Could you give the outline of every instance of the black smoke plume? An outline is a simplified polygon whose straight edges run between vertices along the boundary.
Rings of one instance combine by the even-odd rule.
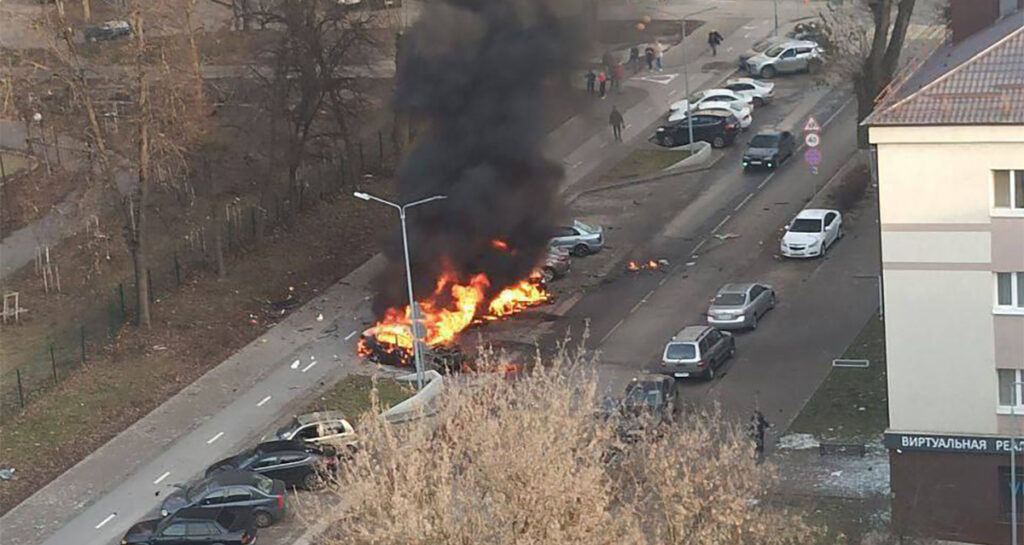
[[[417,129],[415,145],[398,169],[399,201],[409,202],[441,193],[449,198],[411,209],[408,215],[414,284],[418,299],[432,292],[437,278],[447,269],[456,272],[461,283],[482,271],[491,281],[491,290],[499,290],[527,277],[543,255],[558,208],[558,187],[563,175],[562,166],[543,157],[541,144],[544,134],[544,85],[567,76],[578,63],[583,43],[577,0],[445,0],[424,3],[422,15],[401,41],[402,51],[394,100],[396,108],[409,114]],[[390,264],[379,280],[375,311],[407,304],[400,237],[386,248]],[[506,241],[512,252],[497,251],[491,243],[496,239]]]

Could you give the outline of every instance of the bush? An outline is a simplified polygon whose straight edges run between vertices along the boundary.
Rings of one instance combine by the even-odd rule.
[[[858,164],[845,173],[833,193],[832,198],[837,208],[842,212],[846,212],[856,207],[864,197],[868,188],[872,181],[872,177],[869,167],[864,164]]]

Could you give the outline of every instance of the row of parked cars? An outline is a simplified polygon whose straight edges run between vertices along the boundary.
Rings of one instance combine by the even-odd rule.
[[[341,412],[325,411],[298,416],[256,445],[235,455],[216,462],[206,469],[202,478],[186,484],[173,485],[175,490],[163,500],[158,517],[141,521],[132,526],[122,540],[122,545],[180,545],[202,543],[216,543],[224,545],[250,545],[255,542],[258,529],[269,526],[281,520],[286,512],[288,491],[297,489],[314,490],[319,488],[337,472],[345,457],[357,448],[356,431]]]

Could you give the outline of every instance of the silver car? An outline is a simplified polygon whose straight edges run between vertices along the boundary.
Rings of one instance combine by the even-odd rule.
[[[603,228],[599,226],[591,226],[577,220],[573,222],[573,226],[561,226],[553,229],[550,246],[557,248],[564,248],[569,250],[573,256],[582,257],[597,252],[602,248],[604,243]]]
[[[546,282],[550,282],[556,279],[561,278],[567,275],[571,268],[571,260],[569,256],[569,252],[566,248],[549,247],[543,263],[540,267],[541,278]]]
[[[736,283],[726,285],[721,288],[709,308],[707,314],[708,323],[720,329],[756,329],[759,318],[775,306],[776,298],[774,290],[771,286],[757,283]]]
[[[297,416],[275,433],[274,438],[278,440],[299,440],[316,444],[348,445],[356,443],[357,439],[355,432],[352,426],[340,411],[324,411],[310,413]]]
[[[771,78],[779,74],[813,70],[819,67],[822,60],[820,47],[814,42],[793,40],[776,44],[759,54],[748,59],[746,69],[750,75],[765,78]]]

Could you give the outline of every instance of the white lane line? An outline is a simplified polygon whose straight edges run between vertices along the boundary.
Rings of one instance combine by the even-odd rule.
[[[262,406],[270,400],[272,396],[268,395],[256,404],[257,408]]]
[[[696,253],[707,243],[708,239],[706,238],[705,238],[692,250],[691,254],[695,254]]]
[[[853,101],[854,97],[851,97],[841,105],[839,109],[838,109],[826,120],[822,126],[824,128],[831,124],[838,115]]]
[[[169,470],[160,476],[154,481],[153,482],[154,485],[157,485],[167,478],[170,474]]]
[[[650,296],[655,293],[653,288],[631,309],[630,314],[634,313],[644,304],[648,301]]]
[[[624,318],[618,321],[602,338],[599,342],[599,344],[603,344],[624,322]]]
[[[661,286],[667,282],[667,281],[670,277],[666,274],[658,283],[659,286]]]
[[[712,231],[712,234],[717,233],[718,230],[730,219],[731,219],[731,215],[727,215]]]
[[[224,432],[219,432],[207,441],[207,444],[212,444],[224,435]]]
[[[111,513],[98,524],[95,527],[95,529],[100,529],[116,516],[116,513]]]
[[[315,362],[314,360],[313,362],[309,364],[304,368],[303,368],[301,372],[304,373],[306,372],[317,364],[316,360]]]
[[[344,339],[346,341],[350,340],[355,334],[356,336],[357,331],[354,330],[348,334]]]
[[[739,210],[753,197],[755,193],[750,193],[734,208],[734,212]]]
[[[776,172],[773,172],[767,176],[757,187],[757,189],[761,189],[774,177],[775,173]]]

